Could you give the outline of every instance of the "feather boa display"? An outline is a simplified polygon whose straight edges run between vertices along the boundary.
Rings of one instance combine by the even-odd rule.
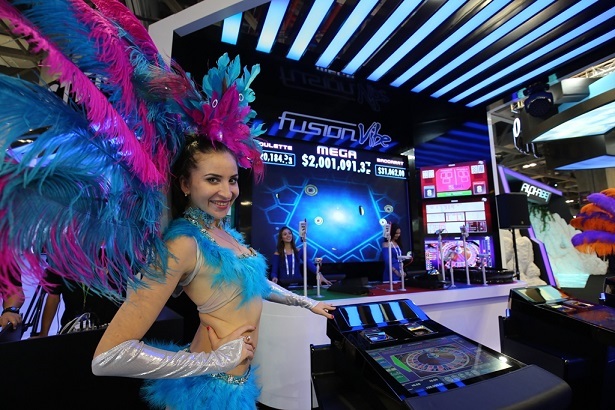
[[[572,244],[580,251],[586,253],[595,253],[600,256],[604,256],[615,254],[615,189],[610,188],[597,193],[590,194],[587,198],[590,203],[582,207],[580,211],[575,218],[571,220],[570,224],[575,228],[584,231],[577,234],[572,237]]]

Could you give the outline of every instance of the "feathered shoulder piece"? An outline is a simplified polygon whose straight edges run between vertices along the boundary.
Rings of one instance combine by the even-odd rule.
[[[253,139],[263,132],[261,128],[247,125],[255,114],[248,105],[255,97],[249,85],[260,69],[245,70],[242,77],[238,58],[232,60],[223,56],[205,78],[200,90],[179,66],[166,64],[144,27],[124,5],[115,0],[0,0],[0,16],[12,33],[34,55],[40,56],[42,79],[36,83],[0,74],[0,168],[0,293],[10,292],[19,280],[44,283],[44,269],[48,267],[65,278],[84,283],[99,293],[119,297],[127,287],[140,285],[136,272],[158,279],[165,250],[160,225],[165,206],[171,165],[178,156],[188,134],[194,133],[227,144],[236,155],[241,166],[254,167],[256,176],[261,175],[260,145]],[[50,82],[59,84],[63,93],[50,91]]]
[[[572,243],[579,251],[587,253],[595,253],[600,256],[604,256],[615,254],[615,189],[610,188],[597,193],[590,194],[587,198],[590,203],[582,207],[580,211],[570,223],[573,227],[583,231],[573,236]]]

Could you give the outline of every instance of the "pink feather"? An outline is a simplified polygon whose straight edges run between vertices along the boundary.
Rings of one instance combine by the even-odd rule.
[[[125,153],[122,158],[144,184],[157,186],[166,182],[166,176],[160,172],[140,145],[138,140],[121,116],[111,105],[105,97],[89,78],[83,74],[75,64],[64,56],[56,47],[49,42],[28,22],[19,15],[15,9],[4,0],[0,0],[0,18],[6,19],[12,23],[14,32],[24,37],[30,45],[32,53],[47,52],[42,64],[46,66],[51,74],[57,74],[62,85],[70,84],[72,91],[75,95],[75,100],[84,105],[89,120],[97,128],[97,133],[117,142],[118,151]]]
[[[158,51],[153,41],[140,21],[135,18],[131,11],[122,4],[114,0],[91,0],[103,14],[117,22],[123,29],[130,34],[135,41],[137,46],[147,57],[150,62],[155,61],[158,55]]]

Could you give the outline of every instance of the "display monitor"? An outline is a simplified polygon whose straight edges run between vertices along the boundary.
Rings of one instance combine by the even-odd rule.
[[[465,251],[462,236],[456,236],[453,237],[447,236],[442,238],[442,249],[439,248],[439,242],[437,238],[425,239],[425,262],[427,270],[438,269],[441,267],[440,260],[444,259],[446,269],[453,268],[465,268],[466,264],[470,267],[481,267],[481,261],[487,267],[495,267],[494,243],[492,236],[469,236],[466,240]]]
[[[439,230],[452,234],[461,234],[461,226],[465,226],[468,234],[484,234],[492,232],[491,201],[489,197],[473,197],[471,198],[437,199],[427,202],[423,205],[423,214],[424,230],[427,235],[437,234]]]
[[[263,182],[257,185],[252,194],[252,224],[251,245],[265,255],[272,255],[276,250],[277,234],[284,225],[294,233],[295,241],[299,244],[299,224],[305,221],[307,225],[307,258],[323,258],[323,266],[328,263],[371,262],[381,261],[381,247],[383,232],[380,220],[399,223],[402,228],[402,242],[409,245],[411,241],[406,158],[378,152],[341,148],[331,144],[270,138],[264,141],[262,158],[267,165]]]
[[[411,396],[420,396],[460,387],[498,376],[521,367],[519,363],[498,356],[497,352],[465,339],[458,335],[449,335],[441,337],[434,338],[366,351],[376,365],[384,374],[403,386]]]
[[[425,319],[425,316],[419,317],[405,301],[401,302],[397,301],[386,302],[367,304],[340,306],[340,313],[349,328],[355,328],[359,327],[364,328],[380,324],[388,324],[410,320]]]
[[[424,167],[420,168],[420,176],[421,190],[423,199],[428,199],[448,197],[473,196],[487,195],[490,189],[489,185],[488,168],[486,161],[474,161],[436,166]]]

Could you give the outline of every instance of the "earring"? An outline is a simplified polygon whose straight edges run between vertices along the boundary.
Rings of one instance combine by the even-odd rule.
[[[189,193],[184,193],[185,197],[188,197]]]

